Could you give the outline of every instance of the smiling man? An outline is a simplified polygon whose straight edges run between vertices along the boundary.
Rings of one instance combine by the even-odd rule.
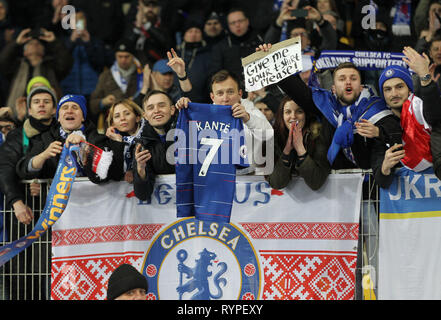
[[[330,137],[328,155],[328,159],[334,169],[362,168],[367,169],[371,168],[370,155],[374,137],[385,143],[392,144],[399,141],[400,127],[393,119],[393,115],[382,100],[375,96],[371,90],[363,86],[361,73],[353,63],[345,62],[335,68],[333,74],[333,83],[331,91],[320,88],[307,86],[298,75],[291,76],[279,82],[278,86],[299,105],[307,112],[321,119],[322,129],[326,131],[325,136]],[[270,45],[259,46],[261,50],[268,50]]]
[[[175,109],[171,98],[167,93],[157,90],[152,90],[144,98],[143,103],[144,117],[147,121],[141,134],[141,139],[134,149],[134,162],[133,166],[134,170],[134,191],[137,198],[143,201],[149,199],[153,190],[156,175],[161,174],[171,174],[175,173],[174,163],[169,163],[166,158],[166,153],[168,148],[174,141],[166,141],[167,132],[175,127]]]
[[[253,172],[260,174],[270,174],[273,169],[273,165],[272,158],[263,156],[266,154],[272,154],[272,150],[264,150],[264,145],[267,149],[273,137],[273,129],[270,123],[262,112],[254,106],[251,101],[241,98],[243,93],[237,75],[226,70],[220,70],[211,77],[210,88],[210,98],[215,105],[231,106],[232,116],[243,120],[244,129],[249,167],[237,170],[237,174],[247,174]],[[188,108],[188,103],[192,101],[186,97],[182,97],[176,104],[177,109]]]
[[[432,127],[438,120],[433,115],[439,113],[438,109],[441,104],[441,98],[436,84],[433,80],[429,70],[430,61],[427,55],[421,55],[410,47],[405,47],[403,52],[407,58],[403,59],[416,74],[419,78],[421,89],[421,97],[415,96],[411,73],[406,68],[399,66],[389,66],[382,73],[379,80],[380,92],[387,104],[391,109],[394,115],[396,123],[400,124],[402,128],[402,139],[399,143],[386,146],[378,143],[373,146],[372,165],[375,179],[381,187],[388,188],[392,182],[394,169],[404,166],[414,171],[419,172],[431,167],[436,157],[432,157],[432,152],[430,147]]]
[[[83,141],[88,142],[102,149],[111,149],[111,141],[104,135],[98,133],[95,126],[92,122],[87,120],[87,107],[85,97],[80,95],[67,95],[61,98],[55,113],[58,124],[52,127],[41,135],[41,139],[34,144],[27,155],[21,159],[17,165],[17,173],[21,179],[31,179],[35,178],[48,179],[53,178],[55,174],[62,149],[64,144],[77,144]],[[92,182],[97,183],[108,180],[107,178],[99,177],[87,168],[84,168],[83,175],[87,175]],[[109,178],[112,178],[112,167],[109,170]],[[110,166],[110,163],[105,164]]]

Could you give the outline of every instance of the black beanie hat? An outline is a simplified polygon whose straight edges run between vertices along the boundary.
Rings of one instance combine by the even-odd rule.
[[[108,281],[107,300],[113,300],[126,292],[135,289],[140,288],[144,289],[148,292],[148,286],[146,277],[143,275],[135,268],[131,265],[127,264],[123,264],[116,268],[113,272],[110,277]]]

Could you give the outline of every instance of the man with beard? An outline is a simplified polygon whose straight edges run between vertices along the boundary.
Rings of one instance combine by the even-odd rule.
[[[31,209],[25,203],[25,198],[24,185],[21,184],[15,170],[16,165],[20,158],[24,156],[27,152],[40,137],[40,134],[48,130],[54,124],[53,117],[55,113],[56,98],[54,92],[46,87],[37,87],[30,92],[27,98],[27,105],[29,116],[21,127],[15,129],[9,133],[6,140],[0,147],[0,190],[6,195],[6,205],[13,207],[16,217],[21,223],[28,224],[32,221],[34,215]]]
[[[328,159],[333,169],[344,169],[353,168],[370,169],[370,153],[374,139],[379,139],[385,143],[392,144],[401,142],[401,129],[394,119],[392,112],[388,109],[383,100],[375,96],[370,89],[364,87],[361,83],[361,74],[355,65],[349,62],[341,63],[334,71],[332,90],[307,86],[298,75],[293,75],[279,82],[278,86],[299,105],[307,112],[311,113],[320,119],[322,124],[322,130],[326,130],[329,141]],[[264,44],[257,49],[267,51],[271,45]]]
[[[440,129],[441,113],[439,109],[441,100],[438,89],[429,72],[429,65],[430,61],[427,55],[422,56],[410,47],[405,47],[403,51],[406,57],[404,60],[419,78],[422,93],[419,97],[414,93],[413,83],[410,73],[406,68],[399,66],[390,66],[384,69],[379,80],[380,91],[394,115],[396,123],[400,124],[403,130],[402,141],[395,145],[384,145],[376,143],[373,150],[372,159],[372,166],[375,179],[381,188],[388,188],[393,180],[395,168],[403,166],[416,172],[420,172],[432,166],[438,178],[441,178],[441,160]]]

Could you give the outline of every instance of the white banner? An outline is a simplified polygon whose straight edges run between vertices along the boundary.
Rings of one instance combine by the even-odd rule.
[[[141,202],[133,196],[133,186],[124,182],[95,185],[87,181],[78,181],[74,183],[69,203],[63,215],[53,227],[52,238],[53,249],[52,264],[52,299],[105,299],[108,278],[113,270],[122,263],[130,263],[146,275],[149,284],[148,299],[327,299],[354,299],[356,259],[362,179],[362,174],[346,174],[342,175],[330,175],[324,186],[316,192],[311,191],[301,179],[294,179],[288,187],[282,190],[273,190],[261,176],[238,176],[230,224],[203,222],[193,218],[177,219],[175,201],[175,175],[160,176],[157,181],[151,203]],[[204,275],[199,272],[202,262],[209,285],[206,292],[200,288],[190,291],[191,283]]]
[[[245,87],[247,92],[251,92],[276,83],[295,73],[302,71],[302,58],[300,37],[296,37],[274,44],[268,52],[258,51],[242,59],[242,65],[244,69]]]
[[[441,276],[439,271],[441,267],[441,257],[438,253],[441,245],[441,181],[433,174],[433,168],[417,173],[405,168],[396,171],[396,176],[390,188],[381,190],[379,249],[379,262],[378,295],[379,299],[390,300],[418,300],[441,299]]]

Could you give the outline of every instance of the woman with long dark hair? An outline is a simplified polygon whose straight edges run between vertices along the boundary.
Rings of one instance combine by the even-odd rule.
[[[318,190],[325,182],[330,172],[330,165],[327,159],[327,151],[330,144],[324,136],[319,123],[311,116],[305,113],[303,109],[287,96],[282,100],[276,113],[274,125],[275,147],[275,165],[273,173],[266,177],[272,188],[277,189],[281,189],[287,186],[293,175],[302,177],[307,185],[313,190]]]

